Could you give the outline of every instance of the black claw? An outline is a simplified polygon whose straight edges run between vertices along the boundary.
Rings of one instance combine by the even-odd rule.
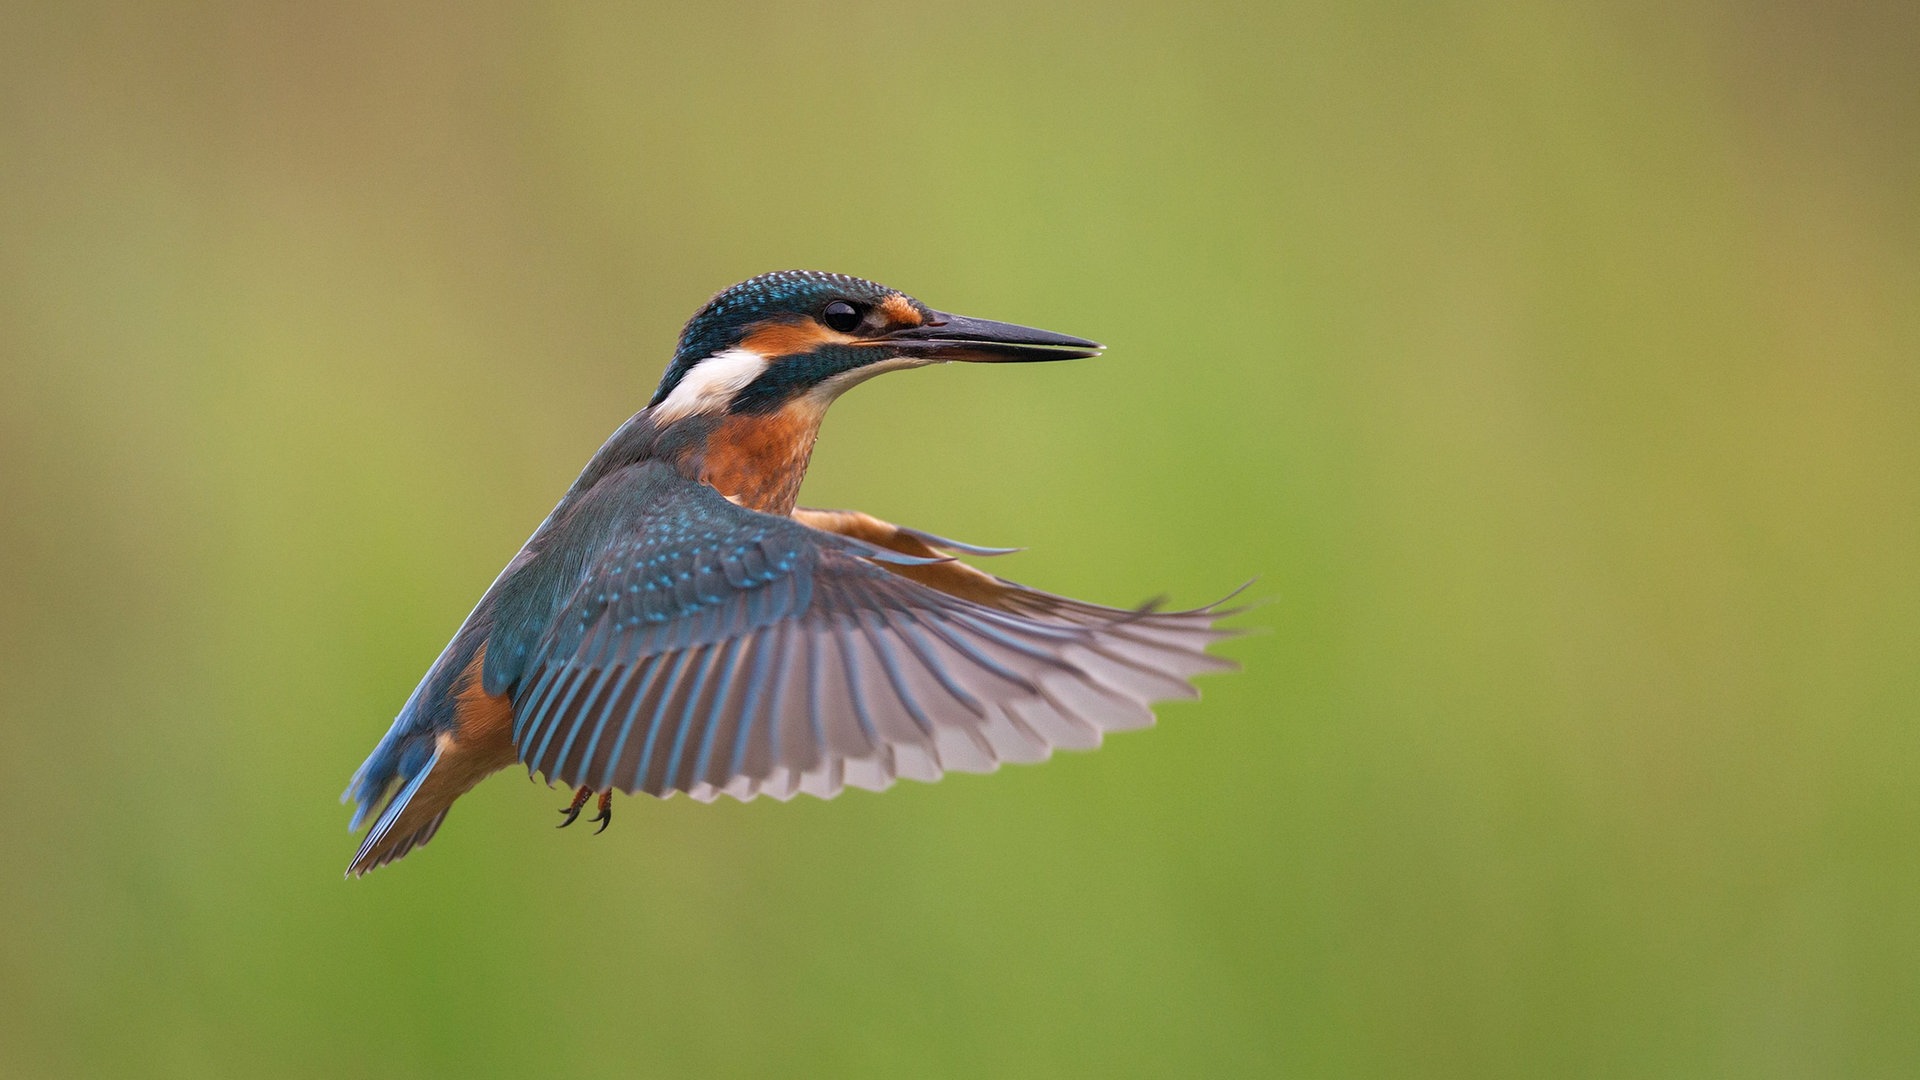
[[[564,828],[574,823],[591,792],[588,788],[582,787],[576,790],[569,806],[559,811],[567,818],[556,828]]]
[[[598,807],[599,813],[593,820],[601,823],[594,835],[604,832],[611,822],[612,792],[603,792],[600,798]]]

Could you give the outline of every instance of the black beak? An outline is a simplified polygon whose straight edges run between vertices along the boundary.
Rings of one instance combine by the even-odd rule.
[[[1084,358],[1098,355],[1104,347],[1097,342],[1028,327],[934,311],[925,325],[889,332],[882,340],[905,354],[925,357],[932,360],[978,362],[1031,362]]]

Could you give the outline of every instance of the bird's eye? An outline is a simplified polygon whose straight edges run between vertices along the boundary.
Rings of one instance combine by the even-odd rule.
[[[836,300],[826,304],[821,313],[821,320],[828,328],[841,333],[849,333],[856,329],[862,321],[862,312],[853,304],[843,300]]]

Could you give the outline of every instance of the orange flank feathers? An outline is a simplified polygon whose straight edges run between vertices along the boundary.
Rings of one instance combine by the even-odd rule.
[[[512,740],[512,708],[508,697],[486,695],[481,676],[486,651],[484,643],[459,677],[456,692],[456,731],[437,736],[436,753],[431,769],[400,814],[379,840],[360,851],[347,873],[356,876],[381,865],[429,839],[452,802],[489,775],[518,760]]]

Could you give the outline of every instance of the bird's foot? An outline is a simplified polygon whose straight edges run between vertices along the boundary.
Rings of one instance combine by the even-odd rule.
[[[575,792],[569,805],[560,811],[566,818],[557,828],[564,828],[573,823],[578,817],[588,799],[593,793],[591,787],[581,786]],[[595,831],[595,835],[604,831],[611,821],[612,790],[610,789],[599,793],[597,817],[589,820],[600,823],[600,827]]]
[[[565,820],[556,827],[564,828],[573,823],[579,815],[584,805],[592,792],[589,787],[583,786],[576,790],[568,807],[559,811],[565,816]]]

